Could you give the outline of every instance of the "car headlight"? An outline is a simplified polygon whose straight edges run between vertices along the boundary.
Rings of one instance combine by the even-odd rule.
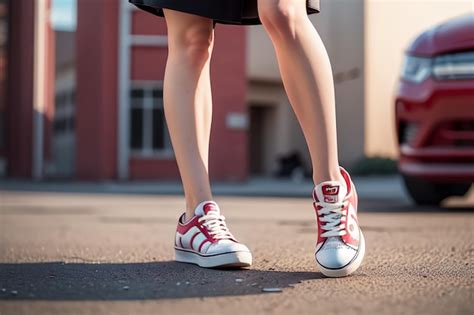
[[[442,55],[435,58],[433,64],[433,74],[436,79],[452,80],[459,79],[470,79],[474,78],[474,52],[461,52],[463,53],[448,54]]]
[[[401,76],[404,80],[415,83],[421,83],[431,75],[432,71],[432,58],[418,57],[407,55],[404,61],[402,68],[402,72]]]

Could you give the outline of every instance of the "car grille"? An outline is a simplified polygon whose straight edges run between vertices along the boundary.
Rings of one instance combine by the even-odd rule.
[[[401,139],[401,143],[406,144],[412,144],[414,141],[418,133],[419,128],[418,124],[412,123],[407,123],[402,129]]]
[[[445,122],[438,126],[431,139],[431,145],[442,146],[470,147],[474,147],[474,121],[470,120],[457,120],[455,121]]]

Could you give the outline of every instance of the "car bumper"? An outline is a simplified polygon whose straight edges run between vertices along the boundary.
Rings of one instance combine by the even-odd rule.
[[[400,146],[399,168],[401,173],[410,176],[438,181],[455,182],[474,182],[474,127],[474,81],[470,80],[460,81],[436,81],[431,78],[420,84],[401,82],[399,86],[396,98],[396,122]],[[459,130],[439,127],[451,122],[461,122],[469,127]],[[411,125],[413,131],[410,137],[402,135],[403,128]]]
[[[399,164],[399,169],[402,174],[409,176],[431,181],[448,182],[459,182],[474,183],[474,164],[460,164],[438,163],[434,163],[430,164],[417,162],[405,162]]]

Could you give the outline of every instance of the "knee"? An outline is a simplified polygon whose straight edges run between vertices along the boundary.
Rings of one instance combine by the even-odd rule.
[[[191,26],[184,30],[179,34],[175,35],[172,39],[173,43],[170,42],[170,52],[178,54],[193,66],[200,67],[210,58],[213,46],[213,32],[212,27],[196,25],[197,26]]]
[[[301,1],[289,0],[259,0],[259,4],[258,8],[260,20],[270,34],[271,35],[290,36],[294,37],[295,32],[299,21],[306,16],[305,6],[301,6]]]

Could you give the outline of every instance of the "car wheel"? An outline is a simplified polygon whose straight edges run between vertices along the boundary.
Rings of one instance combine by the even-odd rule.
[[[465,194],[469,189],[471,185],[470,183],[435,183],[431,182],[408,176],[403,176],[404,183],[407,190],[410,196],[415,203],[421,205],[438,205],[446,198],[450,196],[461,196]]]

